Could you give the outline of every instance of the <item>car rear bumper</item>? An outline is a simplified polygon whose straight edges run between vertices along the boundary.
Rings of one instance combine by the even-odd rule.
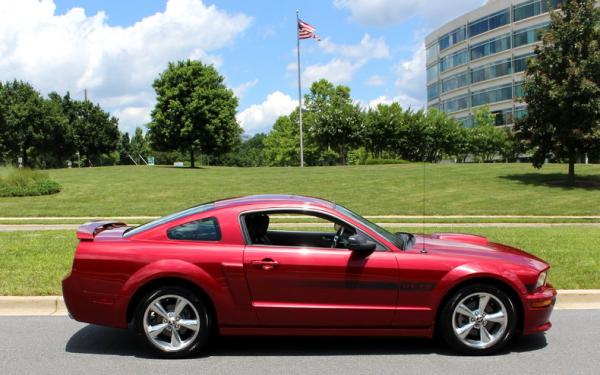
[[[121,328],[126,328],[127,324],[124,318],[124,314],[115,296],[91,292],[84,287],[86,284],[85,280],[75,272],[72,272],[63,279],[62,284],[63,297],[69,316],[78,321],[82,322]]]
[[[524,309],[523,334],[527,335],[535,333],[543,332],[551,328],[550,316],[551,316],[556,300],[557,291],[550,285],[548,285],[540,290],[530,294],[525,297],[523,309]]]

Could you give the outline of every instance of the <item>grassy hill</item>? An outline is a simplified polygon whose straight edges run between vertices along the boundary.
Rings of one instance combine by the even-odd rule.
[[[58,195],[20,198],[0,198],[0,216],[100,216],[161,215],[202,202],[228,197],[264,193],[282,193],[311,195],[333,200],[363,214],[379,215],[386,214],[421,214],[423,210],[423,166],[418,164],[398,165],[296,168],[231,168],[181,169],[166,167],[129,166],[50,170],[49,176],[64,187]],[[559,184],[566,171],[565,165],[548,165],[539,171],[526,164],[438,164],[425,166],[426,214],[450,214],[579,215],[583,214],[600,215],[600,166],[577,166],[577,172],[584,182],[581,188],[566,188]]]

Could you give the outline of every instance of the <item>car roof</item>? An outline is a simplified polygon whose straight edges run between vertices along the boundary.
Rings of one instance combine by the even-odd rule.
[[[296,195],[272,194],[266,194],[264,195],[255,195],[232,198],[216,201],[214,202],[215,208],[222,208],[238,206],[258,205],[269,204],[277,205],[280,204],[286,206],[297,204],[299,206],[305,206],[307,205],[315,207],[334,208],[334,203],[323,199],[312,197]]]

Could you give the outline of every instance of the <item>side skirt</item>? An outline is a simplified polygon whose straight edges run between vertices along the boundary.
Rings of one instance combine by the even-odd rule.
[[[346,336],[379,337],[383,336],[394,337],[410,337],[433,338],[433,328],[414,329],[360,328],[307,328],[265,327],[244,327],[220,326],[219,331],[220,335],[259,336]]]

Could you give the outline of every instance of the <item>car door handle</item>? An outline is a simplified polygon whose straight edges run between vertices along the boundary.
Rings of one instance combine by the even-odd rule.
[[[259,267],[263,269],[264,270],[271,270],[280,264],[276,261],[272,259],[268,258],[265,259],[259,260],[255,260],[251,262],[254,267]]]

